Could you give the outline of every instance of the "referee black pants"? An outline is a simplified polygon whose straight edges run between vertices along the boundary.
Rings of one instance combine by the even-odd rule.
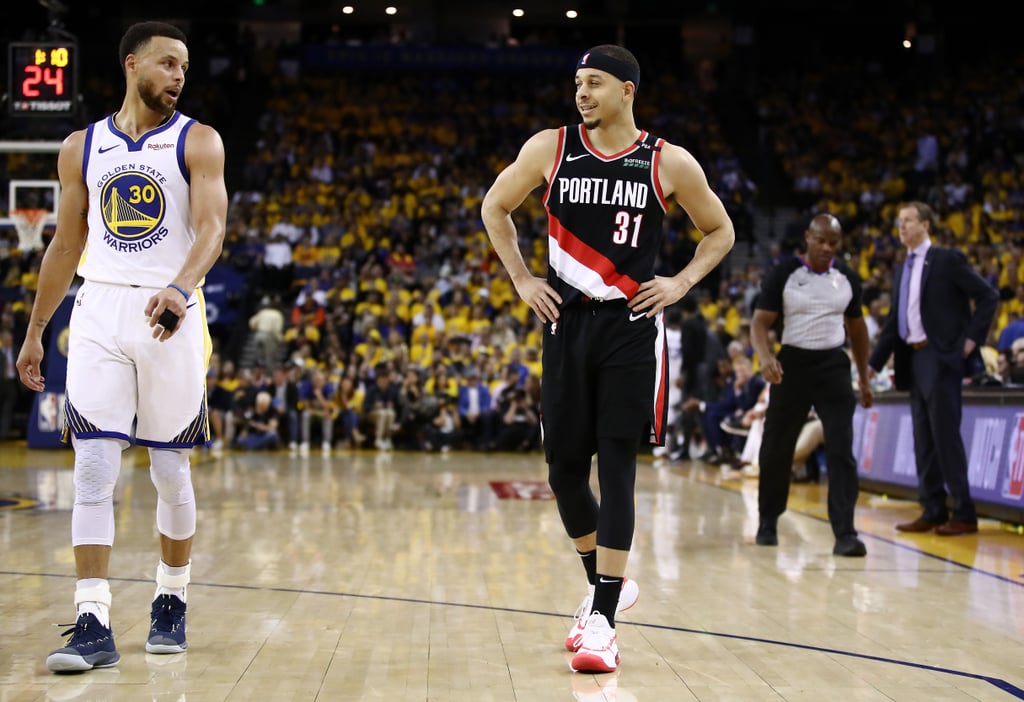
[[[782,383],[771,386],[759,459],[759,514],[761,522],[774,523],[786,509],[795,447],[800,431],[812,406],[823,424],[828,482],[828,515],[836,538],[855,536],[854,515],[859,488],[856,461],[853,454],[853,416],[857,402],[852,387],[851,360],[842,348],[827,350],[807,350],[784,345],[777,356],[784,370]]]

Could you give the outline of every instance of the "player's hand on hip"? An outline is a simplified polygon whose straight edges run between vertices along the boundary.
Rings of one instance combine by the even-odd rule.
[[[563,301],[556,291],[542,278],[531,276],[517,283],[516,290],[520,296],[538,316],[543,322],[548,323],[556,321],[559,316],[558,306]]]
[[[688,291],[681,286],[675,279],[666,277],[657,276],[640,285],[638,291],[628,303],[628,307],[635,312],[642,312],[648,317],[654,317],[666,308],[681,299]]]
[[[170,338],[180,326],[186,312],[186,301],[181,293],[173,288],[166,288],[153,295],[148,301],[145,311],[150,326],[153,330],[152,337],[162,342]]]
[[[39,392],[44,390],[45,378],[41,375],[40,371],[43,354],[41,339],[26,338],[19,354],[16,364],[20,379],[25,386],[34,391]]]

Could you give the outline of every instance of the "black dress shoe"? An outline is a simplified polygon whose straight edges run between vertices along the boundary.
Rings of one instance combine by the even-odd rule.
[[[935,528],[935,534],[943,536],[955,536],[969,534],[974,534],[978,532],[978,527],[977,522],[968,522],[956,520],[952,520]]]
[[[896,531],[912,533],[922,533],[934,530],[944,523],[940,521],[933,521],[922,518],[918,518],[911,522],[896,524]]]
[[[763,522],[759,525],[755,540],[757,545],[768,546],[775,546],[778,544],[777,529],[776,523]]]
[[[834,555],[849,557],[862,557],[866,555],[866,547],[864,543],[856,537],[852,536],[848,536],[837,539],[833,551]]]

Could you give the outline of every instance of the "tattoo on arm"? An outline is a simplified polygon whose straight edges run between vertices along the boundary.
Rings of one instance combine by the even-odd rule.
[[[80,213],[80,216],[82,220],[87,220],[88,212],[88,207],[83,207]]]

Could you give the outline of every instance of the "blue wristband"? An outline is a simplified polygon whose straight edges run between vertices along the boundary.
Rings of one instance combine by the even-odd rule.
[[[185,299],[187,303],[191,296],[181,287],[173,283],[170,283],[165,287],[174,289],[180,293]]]

